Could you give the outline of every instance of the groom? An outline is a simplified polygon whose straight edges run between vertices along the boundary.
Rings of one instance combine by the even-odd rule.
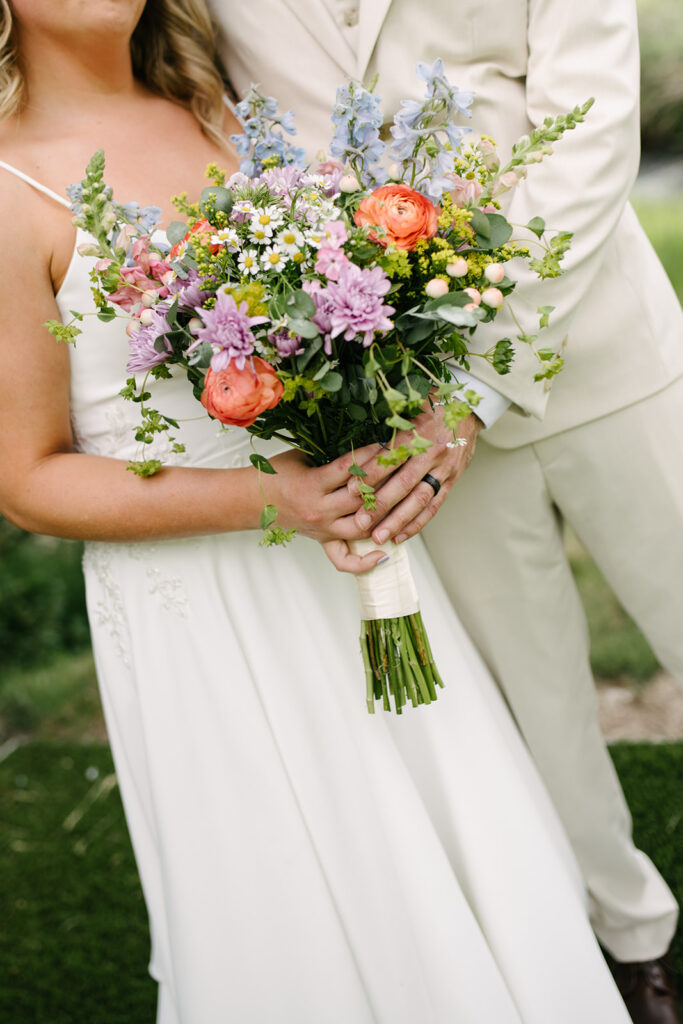
[[[473,360],[470,379],[483,400],[461,428],[468,447],[448,449],[439,408],[424,415],[419,430],[436,441],[427,454],[411,460],[379,489],[373,537],[410,535],[429,522],[423,535],[458,613],[502,686],[563,820],[587,883],[595,933],[615,960],[614,970],[632,1016],[640,1024],[675,1024],[679,1020],[663,958],[675,928],[678,908],[651,862],[632,844],[630,816],[599,731],[584,617],[563,550],[561,521],[570,521],[624,604],[645,632],[663,664],[683,679],[683,647],[679,618],[683,600],[683,323],[679,304],[627,201],[638,163],[638,56],[634,0],[439,0],[212,0],[213,14],[222,27],[221,53],[233,86],[243,95],[252,80],[297,114],[299,138],[311,157],[330,139],[330,115],[336,87],[349,75],[368,81],[376,74],[389,121],[403,98],[421,96],[413,65],[443,57],[450,81],[475,93],[472,130],[495,137],[503,156],[514,140],[548,115],[564,112],[593,95],[597,100],[585,124],[562,140],[555,158],[531,170],[507,209],[508,220],[521,225],[540,212],[551,228],[575,232],[566,274],[555,282],[521,278],[512,303],[524,327],[531,327],[538,304],[556,307],[542,345],[565,350],[566,366],[552,389],[534,381],[527,347],[519,343],[511,374],[500,378],[483,360]],[[520,329],[501,315],[494,335],[515,338]],[[381,484],[383,470],[368,465],[369,481]],[[492,335],[480,328],[476,343],[488,348]],[[438,496],[422,478],[428,473],[441,484]],[[466,474],[480,427],[486,427]]]

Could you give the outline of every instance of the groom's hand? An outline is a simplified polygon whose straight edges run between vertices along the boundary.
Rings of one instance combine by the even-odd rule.
[[[443,423],[443,406],[430,406],[413,421],[419,435],[431,441],[432,445],[424,454],[411,457],[399,468],[383,466],[377,462],[377,456],[382,454],[381,448],[360,464],[367,474],[363,481],[376,489],[376,511],[360,509],[354,516],[358,529],[372,531],[372,538],[379,544],[391,539],[399,543],[418,533],[439,510],[451,488],[465,471],[474,453],[478,434],[484,423],[473,413],[459,424],[457,438],[465,440],[466,444],[453,446],[453,433]],[[428,473],[441,485],[436,494],[432,485],[423,479]],[[412,435],[398,433],[397,443],[409,443]],[[348,485],[352,492],[357,490],[355,480]]]

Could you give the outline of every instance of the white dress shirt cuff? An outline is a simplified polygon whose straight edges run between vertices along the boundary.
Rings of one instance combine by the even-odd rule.
[[[485,428],[491,427],[503,414],[509,408],[511,401],[489,385],[482,381],[472,374],[459,367],[451,367],[453,378],[458,381],[460,386],[455,394],[458,399],[465,400],[464,391],[469,390],[475,391],[481,400],[474,408],[475,413],[483,423]]]

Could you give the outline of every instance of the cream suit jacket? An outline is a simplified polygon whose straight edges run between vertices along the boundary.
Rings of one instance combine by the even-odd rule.
[[[450,80],[460,88],[475,91],[471,129],[494,137],[504,158],[515,140],[548,115],[564,112],[593,95],[596,102],[585,123],[558,143],[551,159],[530,168],[528,178],[513,194],[505,213],[517,226],[540,214],[551,228],[575,232],[563,278],[544,282],[515,270],[520,283],[511,301],[515,314],[531,329],[538,304],[556,306],[543,346],[564,347],[565,367],[553,385],[532,382],[537,363],[525,344],[517,344],[512,373],[500,377],[482,360],[472,360],[472,372],[511,399],[513,406],[484,436],[497,447],[515,447],[594,419],[653,394],[683,373],[683,319],[678,301],[627,200],[638,166],[638,53],[635,0],[365,0],[349,0],[349,8],[358,10],[358,46],[353,50],[322,0],[211,0],[212,13],[219,24],[220,51],[233,86],[241,96],[253,81],[297,114],[298,142],[313,157],[331,138],[330,114],[337,86],[350,75],[368,82],[376,73],[386,119],[391,120],[403,97],[420,98],[424,84],[414,77],[415,62],[443,57]],[[481,351],[502,335],[515,339],[516,329],[504,310],[492,327],[478,328],[477,345]]]

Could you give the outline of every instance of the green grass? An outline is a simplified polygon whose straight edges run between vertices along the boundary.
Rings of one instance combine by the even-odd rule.
[[[0,689],[0,741],[17,734],[29,734],[33,737],[42,736],[57,736],[64,738],[85,739],[94,729],[96,738],[102,737],[101,711],[93,660],[90,650],[78,653],[59,655],[40,668],[27,669],[15,668],[3,673]]]
[[[5,824],[0,859],[0,1019],[17,1024],[141,1024],[154,1021],[155,987],[146,974],[149,945],[146,917],[137,874],[106,746],[44,741],[17,749],[0,767],[0,816]]]
[[[47,740],[26,744],[0,764],[0,818],[5,822],[0,857],[0,1019],[17,1024],[153,1024],[156,988],[146,974],[149,945],[146,915],[107,747]],[[674,890],[683,898],[683,823],[681,819],[680,780],[683,769],[683,745],[622,744],[611,749],[634,815],[636,840],[654,860]],[[683,970],[683,951],[679,940],[675,952],[678,968]]]
[[[683,303],[683,195],[660,201],[634,199],[633,204],[637,214],[649,238],[657,252],[670,278],[679,298]]]

